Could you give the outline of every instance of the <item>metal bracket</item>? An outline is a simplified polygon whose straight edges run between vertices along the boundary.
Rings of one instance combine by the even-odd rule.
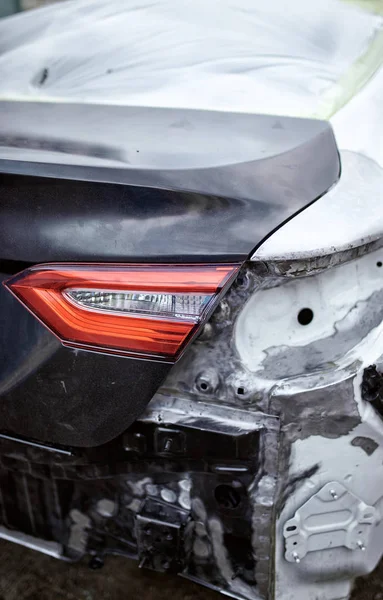
[[[285,538],[285,557],[287,561],[298,563],[305,557],[307,553],[340,547],[344,547],[354,550],[364,551],[368,545],[372,529],[377,520],[376,508],[369,506],[338,482],[329,482],[297,510],[293,518],[285,523],[283,534]]]
[[[136,515],[136,530],[140,567],[148,567],[160,571],[169,571],[178,572],[182,567],[184,558],[183,553],[183,540],[184,528],[189,518],[189,512],[162,502],[149,498],[145,502],[140,514]]]

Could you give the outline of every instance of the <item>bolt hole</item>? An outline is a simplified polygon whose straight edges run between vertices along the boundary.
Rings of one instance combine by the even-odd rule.
[[[246,289],[248,286],[249,282],[249,278],[247,274],[245,273],[238,276],[236,282],[238,287],[242,289]]]
[[[214,492],[216,501],[221,508],[230,509],[234,509],[238,507],[241,501],[241,498],[239,492],[231,486],[225,484],[221,484],[216,487]]]
[[[298,528],[295,526],[290,526],[285,529],[288,531],[294,531]]]
[[[203,391],[207,391],[208,387],[208,383],[203,381],[203,382],[200,383],[200,389]]]
[[[299,323],[303,326],[305,326],[309,325],[312,321],[314,317],[314,315],[313,311],[309,308],[304,308],[299,311],[298,316],[297,318]]]
[[[293,545],[296,546],[297,544],[297,542],[294,542]]]
[[[383,266],[383,265],[382,261],[378,261],[376,264],[377,267],[380,268]]]
[[[245,388],[243,387],[238,387],[237,392],[238,395],[244,395],[245,393]]]

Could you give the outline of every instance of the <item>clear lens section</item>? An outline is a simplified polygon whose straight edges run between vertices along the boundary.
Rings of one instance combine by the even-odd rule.
[[[104,311],[111,311],[133,315],[138,315],[182,319],[193,322],[198,322],[199,318],[208,304],[212,297],[211,295],[196,295],[160,293],[108,291],[100,290],[79,289],[65,290],[65,295],[71,299],[76,304],[88,309]]]

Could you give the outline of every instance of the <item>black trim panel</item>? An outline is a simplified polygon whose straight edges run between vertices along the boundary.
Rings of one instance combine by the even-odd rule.
[[[66,348],[0,284],[0,419],[2,432],[35,439],[47,443],[88,447],[104,444],[121,433],[141,414],[169,371],[170,365],[162,363],[120,357]]]

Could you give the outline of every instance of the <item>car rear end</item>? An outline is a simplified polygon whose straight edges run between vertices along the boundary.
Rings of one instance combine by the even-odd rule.
[[[82,64],[80,88],[72,83],[73,69],[58,60],[23,79],[3,67],[19,96],[4,89],[0,107],[0,444],[0,536],[70,562],[88,556],[92,567],[99,568],[111,553],[137,558],[141,567],[180,574],[236,598],[347,599],[354,576],[372,571],[381,556],[382,375],[382,213],[380,203],[383,174],[379,144],[347,133],[354,116],[360,114],[358,94],[328,122],[329,115],[278,110],[276,91],[289,83],[288,106],[303,98],[294,73],[268,81],[271,114],[262,107],[212,111],[201,91],[199,107],[185,101],[185,79],[177,79],[179,96],[169,95],[175,108],[163,107],[156,86],[146,93],[156,107],[116,101],[113,90],[129,84],[105,60]],[[337,2],[336,23],[347,17],[359,52],[367,33],[377,28],[378,17]],[[53,7],[40,12],[40,31],[62,31],[61,18],[74,22],[56,48],[80,27],[76,5],[69,2],[65,13]],[[37,30],[32,15],[16,18],[4,39],[10,54],[23,31],[33,45]],[[83,2],[83,11],[101,22],[104,33],[131,10],[94,8]],[[324,80],[319,56],[302,67],[302,82]],[[372,84],[382,90],[382,74],[376,63],[364,62],[374,76]],[[183,8],[184,35],[200,11]],[[364,107],[373,106],[377,92],[365,85]],[[309,31],[319,22],[308,9],[302,13]],[[103,93],[92,92],[91,65],[101,71],[95,79]],[[76,58],[94,54],[82,43],[72,51]],[[244,32],[241,13],[225,7],[225,19],[234,14]],[[258,9],[258,30],[272,17]],[[345,62],[337,55],[331,77]],[[14,64],[30,58],[15,51]],[[318,107],[328,106],[329,97],[321,95]],[[341,55],[352,52],[344,39]],[[154,83],[155,69],[144,76]],[[320,3],[322,23],[328,10]],[[110,87],[102,78],[112,76]]]

